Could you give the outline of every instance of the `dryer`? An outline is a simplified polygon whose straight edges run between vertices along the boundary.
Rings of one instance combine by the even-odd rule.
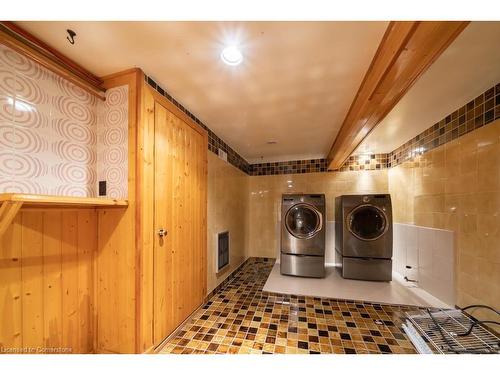
[[[280,270],[281,274],[288,275],[308,277],[324,277],[325,273],[325,223],[326,221],[325,194],[285,194],[282,196],[281,215],[281,239]]]
[[[392,280],[392,265],[393,239],[391,198],[389,194],[367,194],[363,195],[343,195],[336,198],[335,207],[335,233],[336,265],[340,267],[341,273],[344,278],[363,280],[388,281]]]

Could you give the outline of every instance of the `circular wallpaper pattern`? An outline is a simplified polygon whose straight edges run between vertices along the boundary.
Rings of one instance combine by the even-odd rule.
[[[1,97],[0,95],[0,120],[9,121],[13,121],[14,118],[13,101],[11,97]]]
[[[116,126],[121,124],[125,121],[127,120],[127,113],[126,109],[122,108],[114,108],[106,112],[104,122],[105,120],[105,126],[108,127]]]
[[[13,97],[15,92],[16,92],[17,86],[15,76],[12,72],[4,67],[0,66],[0,91],[3,95],[7,95]]]
[[[42,186],[40,183],[28,180],[14,180],[0,179],[0,191],[5,192],[11,192],[15,193],[20,192],[29,192],[39,194],[50,194],[46,186]]]
[[[0,45],[0,61],[4,63],[15,70],[18,74],[22,74],[29,77],[33,79],[47,79],[50,74],[47,70],[35,62],[29,59],[9,48],[3,45]]]
[[[43,176],[47,174],[47,165],[37,158],[27,154],[8,152],[0,152],[0,174],[3,174],[7,176],[12,176],[26,178],[31,178]]]
[[[48,96],[36,82],[23,76],[16,76],[16,88],[15,90],[16,100],[19,99],[26,102],[34,104],[44,104],[48,102]]]
[[[63,160],[67,160],[77,162],[77,163],[94,164],[96,160],[95,152],[90,148],[80,144],[62,140],[52,143],[52,150],[57,156]]]
[[[92,112],[89,107],[82,104],[71,98],[62,96],[57,96],[53,98],[52,102],[56,109],[62,114],[73,120],[89,124],[95,124],[96,120],[95,113]]]
[[[91,105],[96,105],[96,98],[78,86],[69,82],[65,79],[56,75],[55,74],[53,79],[58,89],[61,96],[69,96],[77,101],[82,104]]]
[[[84,90],[4,45],[0,45],[0,176],[0,192],[11,191],[29,193],[83,196],[95,196],[97,177],[97,116],[98,108],[108,108],[106,104]],[[107,138],[115,146],[120,146],[121,135],[120,131],[113,131]],[[123,98],[123,93],[116,93],[111,100],[119,103]],[[121,158],[122,154],[115,151],[112,155],[113,159]]]
[[[54,195],[67,196],[76,196],[83,197],[92,196],[91,192],[91,188],[85,185],[80,186],[76,186],[71,184],[64,184],[66,185],[61,185],[54,189],[53,192]]]
[[[102,140],[103,144],[107,146],[116,145],[122,145],[126,140],[126,136],[125,129],[121,128],[109,128],[111,129],[107,129]]]
[[[118,146],[111,146],[113,147],[109,147],[104,157],[104,162],[110,164],[108,165],[113,165],[121,163],[127,160],[126,150],[122,147]]]
[[[124,169],[116,166],[112,166],[107,168],[106,173],[106,180],[113,184],[118,184],[125,180],[126,180],[127,176],[125,176],[125,172]]]
[[[49,122],[47,113],[43,113],[34,107],[28,104],[21,103],[17,105],[17,109],[15,107],[13,121],[19,126],[27,127],[32,128],[40,128],[47,127]]]
[[[84,165],[80,165],[72,163],[64,162],[51,166],[51,172],[53,176],[62,181],[69,183],[79,184],[86,183],[90,183],[94,184],[96,181],[96,176],[95,171],[91,167]]]
[[[46,140],[41,138],[40,135],[27,129],[10,125],[0,125],[0,144],[6,147],[13,148],[16,152],[35,153],[44,151],[47,149],[48,143]]]
[[[120,87],[110,91],[106,98],[106,104],[109,108],[110,107],[122,106],[126,104],[128,99],[127,91],[124,87]]]
[[[87,145],[92,146],[96,144],[96,135],[94,129],[90,127],[85,125],[66,118],[52,119],[52,127],[56,132],[60,136],[68,140],[72,140],[83,143]]]

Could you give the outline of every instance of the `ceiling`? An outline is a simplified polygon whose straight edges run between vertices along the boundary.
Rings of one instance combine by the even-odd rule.
[[[273,161],[319,158],[326,157],[365,74],[387,26],[386,22],[19,22],[20,26],[99,76],[105,75],[136,66],[141,68],[247,160],[251,163]],[[220,59],[221,50],[228,44],[238,44],[244,55],[244,62],[236,67],[227,66]],[[66,38],[67,27],[77,32],[76,45],[70,45]],[[270,146],[269,141],[278,142]]]
[[[388,153],[400,146],[491,87],[500,82],[500,51],[498,47],[500,39],[500,22],[472,22],[443,53],[406,94],[393,109],[368,136],[356,150],[355,154],[374,153]]]

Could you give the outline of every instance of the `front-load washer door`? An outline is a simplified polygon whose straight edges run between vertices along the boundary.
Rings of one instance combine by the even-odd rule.
[[[322,228],[322,214],[315,208],[309,204],[301,203],[290,208],[286,214],[285,221],[286,228],[293,237],[300,239],[309,239],[316,235]]]
[[[388,221],[384,212],[376,206],[368,205],[361,205],[352,210],[348,217],[348,229],[352,235],[363,241],[373,241],[384,235],[388,228]]]
[[[346,219],[346,228],[349,232],[346,237],[346,244],[343,252],[344,256],[360,257],[389,258],[392,256],[392,232],[390,229],[390,221],[384,211],[380,208],[369,204],[365,204],[356,207],[349,212]]]
[[[284,220],[284,234],[286,248],[282,248],[283,252],[291,254],[320,255],[324,255],[324,245],[325,237],[324,233],[323,216],[314,206],[306,203],[300,203],[291,207],[286,213]]]

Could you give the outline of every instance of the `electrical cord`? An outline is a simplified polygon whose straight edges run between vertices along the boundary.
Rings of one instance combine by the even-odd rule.
[[[443,340],[448,346],[448,350],[456,354],[496,354],[497,352],[487,349],[462,349],[454,348],[454,344],[449,340],[439,323],[432,314],[429,308],[425,309],[438,330]],[[481,322],[478,321],[474,322],[469,330],[471,331],[475,323],[480,324]],[[467,335],[471,333],[468,331]],[[498,324],[497,322],[494,323]],[[483,305],[477,305],[482,306]]]

